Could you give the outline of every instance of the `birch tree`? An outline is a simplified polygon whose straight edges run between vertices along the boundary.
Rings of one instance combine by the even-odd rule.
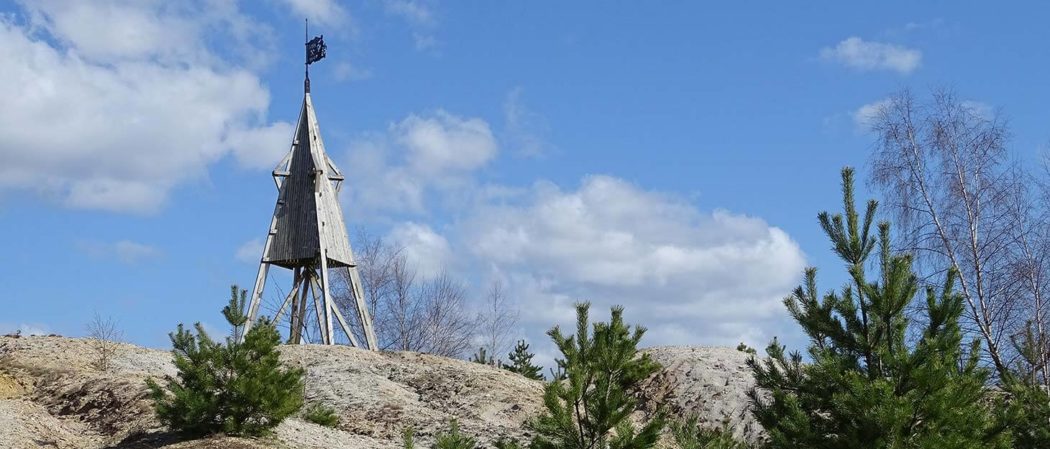
[[[942,278],[949,269],[958,272],[958,286],[966,307],[965,330],[984,341],[984,356],[1000,376],[1007,376],[1018,355],[1016,340],[1030,325],[1039,341],[1046,342],[1046,307],[1048,256],[1045,206],[1034,201],[1027,173],[1014,163],[1006,147],[1008,135],[1006,125],[994,112],[978,104],[961,100],[949,91],[935,91],[928,102],[919,103],[909,90],[893,95],[872,120],[872,131],[879,137],[871,160],[872,184],[880,189],[899,226],[900,249],[914,254],[924,279]],[[1038,368],[1043,383],[1049,381],[1045,344]]]

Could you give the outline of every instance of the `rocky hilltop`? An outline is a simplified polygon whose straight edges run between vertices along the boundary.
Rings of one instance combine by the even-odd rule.
[[[464,361],[408,352],[377,353],[347,347],[306,345],[281,347],[283,361],[306,369],[306,399],[333,407],[340,415],[340,426],[335,430],[292,418],[281,424],[271,438],[256,440],[224,437],[181,442],[161,428],[154,418],[143,379],[175,374],[169,352],[121,344],[107,373],[91,367],[92,351],[88,341],[61,337],[0,337],[0,448],[265,448],[401,448],[401,434],[406,425],[415,429],[419,446],[426,447],[451,419],[457,419],[463,431],[476,436],[483,447],[500,436],[526,438],[522,424],[541,410],[542,384],[499,369]],[[665,347],[646,350],[666,369],[648,380],[642,392],[643,408],[637,413],[641,418],[661,404],[677,416],[696,414],[709,426],[730,422],[740,435],[752,437],[755,433],[743,412],[751,379],[744,362],[747,355],[729,348],[681,348]]]

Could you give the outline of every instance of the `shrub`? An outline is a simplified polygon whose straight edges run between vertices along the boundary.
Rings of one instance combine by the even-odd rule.
[[[304,409],[303,417],[306,421],[326,427],[335,428],[339,423],[339,419],[334,409],[331,408],[319,403],[312,403]]]
[[[564,357],[556,361],[564,380],[551,380],[545,385],[544,398],[545,412],[529,425],[537,433],[532,442],[533,449],[595,449],[624,448],[641,449],[653,447],[664,425],[662,413],[643,425],[640,431],[636,431],[629,417],[636,407],[636,400],[633,395],[640,382],[659,370],[660,366],[646,354],[639,355],[637,346],[645,331],[642,327],[631,328],[623,322],[621,307],[613,307],[609,323],[595,323],[592,330],[588,321],[589,303],[577,304],[577,334],[565,337],[557,326],[548,332]]]
[[[476,445],[476,441],[472,438],[461,433],[459,429],[458,423],[455,419],[450,422],[450,429],[446,432],[438,435],[434,449],[475,449]]]
[[[529,351],[529,345],[523,340],[519,340],[514,349],[508,356],[511,364],[504,366],[509,371],[514,372],[530,379],[537,380],[542,380],[541,367],[531,363],[534,354]]]
[[[152,379],[147,380],[158,419],[174,431],[193,436],[211,434],[220,432],[233,435],[262,435],[299,410],[303,404],[302,369],[285,369],[280,366],[278,348],[280,337],[275,327],[264,318],[247,333],[242,335],[247,318],[243,313],[246,291],[241,291],[239,298],[237,287],[233,285],[229,304],[222,312],[233,329],[233,334],[222,344],[212,340],[198,322],[195,326],[196,334],[185,329],[182,324],[170,335],[173,346],[174,363],[178,372],[175,378],[167,376],[163,387]]]
[[[449,430],[438,435],[433,449],[475,449],[477,444],[474,439],[465,435],[460,432],[457,420],[451,420]],[[410,427],[406,427],[403,433],[403,445],[404,449],[414,449],[414,430]],[[500,446],[500,441],[495,444],[498,449],[517,449],[517,446]]]
[[[707,429],[698,427],[698,418],[694,416],[684,420],[672,421],[670,425],[671,435],[680,449],[749,449],[753,446],[734,438],[732,429],[726,424],[717,429]]]

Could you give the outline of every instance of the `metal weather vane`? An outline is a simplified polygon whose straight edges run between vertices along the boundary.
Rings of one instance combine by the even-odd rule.
[[[306,49],[305,75],[304,88],[306,93],[310,93],[309,66],[313,63],[317,62],[326,57],[327,47],[323,39],[323,34],[310,39],[305,43]],[[309,37],[308,28],[308,21],[307,19],[306,37]]]
[[[323,35],[315,37],[306,43],[306,64],[308,65],[321,60],[326,56],[326,45],[323,39]]]

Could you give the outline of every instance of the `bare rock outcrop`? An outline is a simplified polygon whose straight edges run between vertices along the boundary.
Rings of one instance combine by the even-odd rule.
[[[496,368],[460,360],[408,352],[381,353],[340,346],[283,346],[281,350],[284,363],[305,369],[306,399],[334,408],[340,416],[340,425],[332,430],[294,417],[281,424],[269,438],[257,439],[218,437],[183,442],[162,428],[154,417],[144,379],[174,374],[170,352],[120,344],[109,371],[103,373],[92,367],[93,350],[86,340],[59,337],[0,337],[0,448],[161,448],[180,449],[280,447],[289,448],[400,449],[403,429],[414,428],[418,447],[428,447],[436,434],[446,429],[450,420],[456,419],[465,433],[475,436],[484,448],[500,436],[527,439],[524,423],[542,409],[542,383]],[[718,426],[727,421],[741,437],[754,438],[759,432],[746,413],[746,392],[753,383],[745,362],[747,355],[729,348],[661,347],[645,349],[665,369],[648,380],[642,389],[643,417],[661,405],[675,416],[697,415],[705,425]]]
[[[749,354],[732,348],[688,346],[679,347],[668,346],[648,348],[644,351],[663,366],[663,370],[647,380],[642,390],[645,408],[650,409],[661,403],[674,417],[685,418],[696,415],[700,424],[712,428],[719,428],[726,424],[733,429],[736,437],[755,442],[762,434],[761,428],[754,420],[748,411],[748,392],[754,385],[754,377],[746,364]]]

